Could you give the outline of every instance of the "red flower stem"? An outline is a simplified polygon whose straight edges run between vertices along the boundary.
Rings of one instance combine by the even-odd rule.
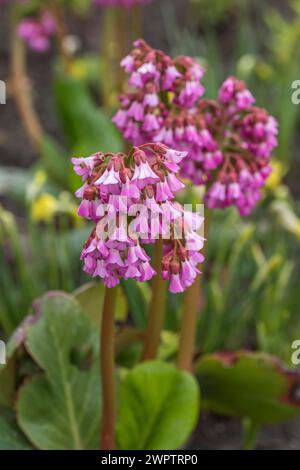
[[[201,295],[200,276],[198,276],[192,286],[187,289],[184,294],[182,321],[179,344],[179,349],[177,357],[177,368],[191,372],[193,368],[193,358],[195,350],[195,345],[197,322],[198,315],[201,308]],[[207,240],[207,236],[209,228],[209,216],[208,213],[205,222],[205,237]]]
[[[150,305],[148,323],[146,333],[142,358],[143,361],[154,359],[157,355],[160,341],[160,336],[164,320],[166,300],[166,283],[162,278],[161,271],[161,267],[163,252],[163,239],[158,239],[154,247],[154,268],[157,274],[152,281],[152,297]]]
[[[179,349],[177,359],[177,367],[180,369],[192,372],[192,362],[194,351],[197,320],[200,304],[200,286],[199,277],[197,277],[194,283],[185,292],[184,297],[182,326],[181,327]]]
[[[11,89],[25,130],[33,147],[39,153],[43,137],[43,130],[33,102],[30,80],[27,74],[26,52],[25,47],[21,40],[18,37],[16,31],[15,11],[13,8],[11,27],[12,25],[11,42]]]
[[[101,440],[100,444],[102,450],[115,450],[115,435],[116,413],[116,393],[115,374],[114,351],[114,320],[116,304],[116,288],[105,288],[105,296],[102,314],[101,339],[100,346],[101,388],[102,386],[102,419]]]

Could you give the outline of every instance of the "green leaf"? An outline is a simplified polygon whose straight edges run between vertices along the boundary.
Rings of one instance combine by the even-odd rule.
[[[25,345],[31,356],[39,365],[44,372],[42,376],[36,376],[21,388],[17,405],[18,423],[29,439],[40,449],[98,449],[100,417],[100,396],[98,354],[97,350],[98,336],[86,315],[81,312],[79,304],[71,296],[61,293],[52,293],[43,297],[40,306],[40,319],[33,324],[28,326]]]
[[[278,359],[263,353],[241,352],[225,352],[202,356],[196,367],[196,371],[202,391],[202,402],[204,407],[215,412],[231,416],[247,417],[257,424],[278,423],[292,418],[300,413],[300,401],[297,395],[300,385],[300,377],[298,372],[286,369]]]
[[[69,157],[66,150],[62,149],[50,136],[45,136],[41,144],[40,152],[42,160],[49,175],[58,183],[65,186],[68,178],[68,171],[71,166]]]
[[[14,396],[15,394],[15,390],[16,372],[15,363],[14,359],[9,359],[5,365],[0,365],[0,406],[4,406],[9,407],[13,405]]]
[[[158,353],[158,358],[162,360],[169,360],[174,357],[178,350],[179,344],[179,334],[172,331],[164,330],[161,334],[161,344]]]
[[[27,450],[32,449],[29,443],[25,437],[20,431],[17,426],[14,415],[11,411],[7,409],[1,408],[0,411],[0,450]]]
[[[173,365],[158,361],[151,361],[137,366],[127,373],[120,386],[120,397],[119,414],[117,428],[117,438],[119,450],[171,450],[181,447],[187,440],[197,422],[199,411],[199,390],[197,384],[192,375],[178,370]]]
[[[122,141],[120,136],[110,117],[102,110],[96,107],[93,102],[86,86],[75,78],[62,76],[55,82],[55,88],[57,107],[58,113],[70,147],[75,155],[85,155],[95,152],[99,150],[104,151],[117,152],[122,150]]]
[[[140,330],[134,327],[124,327],[118,330],[116,337],[115,345],[115,349],[117,364],[121,367],[127,368],[131,368],[138,363],[141,356],[143,347],[144,339],[145,335],[144,330]]]
[[[83,312],[84,312],[88,315],[98,329],[99,328],[102,309],[103,304],[104,300],[105,288],[104,284],[100,282],[92,282],[85,284],[74,291],[73,294],[81,306]],[[122,321],[126,320],[128,309],[127,300],[125,296],[121,287],[117,287],[116,319],[118,321]]]

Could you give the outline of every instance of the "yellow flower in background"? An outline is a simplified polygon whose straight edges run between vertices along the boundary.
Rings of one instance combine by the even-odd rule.
[[[78,60],[77,61],[73,61],[70,67],[70,72],[73,77],[79,79],[79,80],[86,79],[87,77],[87,69],[84,63]]]
[[[80,227],[85,225],[85,220],[78,216],[77,211],[77,207],[72,198],[71,194],[65,191],[62,191],[57,198],[51,194],[46,192],[39,194],[36,198],[32,203],[31,208],[31,217],[34,222],[43,222],[47,223],[51,222],[56,215],[62,215],[70,217],[74,221],[75,226]]]
[[[271,164],[272,168],[272,172],[266,182],[266,188],[272,191],[274,191],[280,186],[282,182],[282,178],[283,178],[285,174],[285,170],[284,167],[281,162],[274,160],[276,161],[273,160]]]
[[[48,193],[43,193],[32,203],[31,210],[31,217],[33,221],[38,222],[51,222],[56,213],[57,207],[57,199],[52,195]]]

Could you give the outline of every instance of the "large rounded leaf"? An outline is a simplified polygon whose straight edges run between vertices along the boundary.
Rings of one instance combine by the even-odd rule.
[[[97,345],[97,334],[86,315],[81,312],[79,305],[72,297],[64,294],[54,293],[43,298],[40,304],[40,318],[34,323],[27,326],[25,346],[44,373],[35,377],[21,388],[17,405],[18,422],[23,431],[35,446],[41,449],[97,449],[100,423],[100,395],[99,372]]]
[[[99,282],[89,282],[80,287],[73,292],[73,294],[79,303],[81,307],[83,312],[87,314],[99,330],[100,325],[100,321],[103,303],[104,303],[105,287],[103,283]],[[124,294],[122,287],[118,286],[116,289],[117,300],[116,301],[116,308],[115,319],[120,322],[125,321],[127,316],[128,310],[127,300]]]
[[[17,426],[14,415],[9,409],[0,408],[0,450],[27,450],[32,448],[29,443],[25,437],[20,431]]]
[[[292,418],[300,412],[300,401],[299,397],[300,383],[299,372],[286,369],[278,359],[263,353],[241,352],[226,352],[202,356],[196,367],[197,376],[201,387],[203,406],[215,412],[231,416],[248,417],[254,422],[259,424],[276,423]]]
[[[0,365],[0,406],[10,407],[13,405],[15,389],[16,377],[16,373],[15,362],[13,359],[9,359],[5,365]]]
[[[178,448],[185,443],[197,422],[199,411],[199,388],[192,375],[178,370],[172,365],[157,361],[151,361],[137,366],[127,373],[120,386],[120,396],[119,415],[117,429],[118,447],[123,450],[170,450]]]

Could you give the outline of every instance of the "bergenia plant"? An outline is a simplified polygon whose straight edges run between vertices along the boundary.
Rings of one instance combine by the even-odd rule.
[[[81,256],[84,262],[84,270],[93,277],[99,276],[107,287],[115,287],[123,279],[133,279],[144,282],[150,280],[156,273],[149,262],[150,258],[146,253],[142,245],[152,243],[163,237],[164,253],[162,261],[162,275],[165,280],[170,280],[169,290],[173,293],[182,292],[192,284],[198,272],[197,264],[203,260],[199,252],[203,247],[203,238],[196,233],[203,221],[187,211],[175,200],[174,194],[185,186],[176,176],[179,170],[179,164],[187,153],[172,150],[161,144],[146,144],[135,148],[127,155],[122,153],[114,154],[98,153],[87,158],[72,158],[76,173],[83,177],[85,183],[75,194],[82,199],[78,212],[80,216],[93,220],[97,225],[93,230],[83,249]],[[132,238],[128,233],[127,227],[132,233]]]
[[[183,177],[189,179],[192,184],[205,186],[205,201],[208,208],[225,208],[234,204],[242,215],[247,215],[253,210],[260,198],[262,188],[271,171],[270,162],[271,153],[277,144],[277,121],[265,110],[254,106],[255,99],[244,83],[231,76],[221,86],[217,100],[203,99],[204,90],[201,80],[205,71],[192,57],[182,56],[173,59],[161,51],[152,48],[142,40],[137,40],[131,53],[124,58],[121,65],[130,76],[128,83],[131,89],[120,97],[121,106],[113,120],[122,133],[124,138],[135,145],[139,145],[149,140],[163,143],[179,150],[187,150],[187,157],[180,162],[180,172]],[[191,365],[196,326],[196,315],[199,305],[199,288],[196,283],[186,292],[178,364],[190,370]],[[187,352],[187,342],[191,346]]]
[[[182,56],[173,60],[162,51],[153,49],[142,40],[138,40],[134,43],[135,49],[120,63],[125,71],[130,74],[129,85],[133,90],[120,97],[121,107],[113,120],[122,132],[125,139],[137,145],[150,141],[161,141],[172,146],[183,148],[184,143],[190,147],[190,140],[187,136],[184,127],[183,115],[190,114],[191,108],[195,107],[199,99],[204,93],[204,88],[200,81],[204,74],[204,69],[190,57]],[[174,139],[173,128],[175,121],[177,125],[176,132],[178,138]]]
[[[93,277],[100,277],[107,287],[103,310],[101,360],[102,362],[103,408],[109,410],[103,417],[102,448],[109,449],[114,448],[114,425],[115,405],[112,406],[114,395],[114,375],[112,351],[114,306],[116,296],[112,289],[122,280],[134,279],[139,282],[145,282],[156,276],[156,284],[149,314],[156,333],[151,329],[147,332],[144,359],[151,355],[156,351],[164,308],[161,286],[164,280],[169,280],[169,290],[173,293],[182,292],[192,285],[199,273],[198,266],[203,260],[203,256],[200,252],[204,244],[204,239],[198,232],[203,222],[201,215],[186,211],[175,199],[174,193],[182,189],[185,185],[176,177],[182,159],[186,158],[186,153],[173,150],[163,144],[155,143],[147,143],[133,148],[128,154],[120,153],[115,154],[99,152],[87,158],[73,158],[74,171],[85,181],[75,194],[81,199],[78,214],[95,222],[95,226],[84,246],[81,257],[84,263],[84,270]],[[145,248],[149,244],[155,244],[155,258],[153,263]]]
[[[230,76],[222,85],[219,92],[218,100],[214,102],[206,100],[199,104],[200,113],[204,116],[207,129],[221,157],[219,163],[211,166],[209,162],[209,153],[200,164],[194,163],[190,177],[193,181],[193,176],[198,170],[204,174],[207,179],[207,189],[205,201],[209,208],[224,208],[234,204],[242,216],[248,215],[255,207],[261,196],[261,190],[271,172],[270,159],[272,151],[277,145],[277,122],[266,110],[254,106],[255,99],[242,81]]]
[[[134,44],[134,50],[122,60],[121,64],[125,71],[130,74],[129,85],[133,89],[120,97],[121,107],[113,119],[115,123],[122,133],[124,138],[136,146],[148,141],[155,141],[170,145],[179,150],[187,149],[188,155],[180,163],[181,174],[185,174],[183,168],[189,166],[191,158],[202,151],[203,144],[208,141],[209,136],[205,126],[197,130],[193,123],[198,103],[205,92],[201,82],[204,72],[203,67],[190,57],[182,56],[172,59],[162,51],[153,49],[144,40],[138,39]],[[178,366],[190,370],[194,347],[197,313],[199,306],[199,289],[196,281],[187,291],[185,295],[183,320],[178,357]],[[148,331],[152,331],[149,336],[155,337],[158,320],[153,322],[149,316]],[[146,359],[156,357],[158,346],[158,340],[155,347],[149,353],[144,355]],[[217,159],[222,157],[216,153],[212,158]],[[153,289],[153,297],[155,297],[155,290]],[[195,137],[197,132],[197,144]],[[159,324],[163,324],[162,319]],[[145,349],[147,348],[147,339]]]
[[[182,56],[173,60],[163,52],[153,49],[142,40],[137,40],[133,51],[121,63],[125,71],[130,74],[129,83],[133,90],[120,97],[121,107],[113,120],[122,132],[125,139],[136,145],[149,141],[162,142],[176,149],[185,150],[189,153],[181,164],[181,175],[191,180],[193,184],[206,186],[205,200],[209,208],[224,208],[235,204],[242,215],[248,215],[260,198],[260,190],[270,173],[270,156],[277,143],[277,121],[265,110],[254,106],[255,100],[245,84],[233,77],[229,77],[221,86],[217,100],[203,99],[204,89],[200,81],[204,74],[204,69],[190,57]]]

